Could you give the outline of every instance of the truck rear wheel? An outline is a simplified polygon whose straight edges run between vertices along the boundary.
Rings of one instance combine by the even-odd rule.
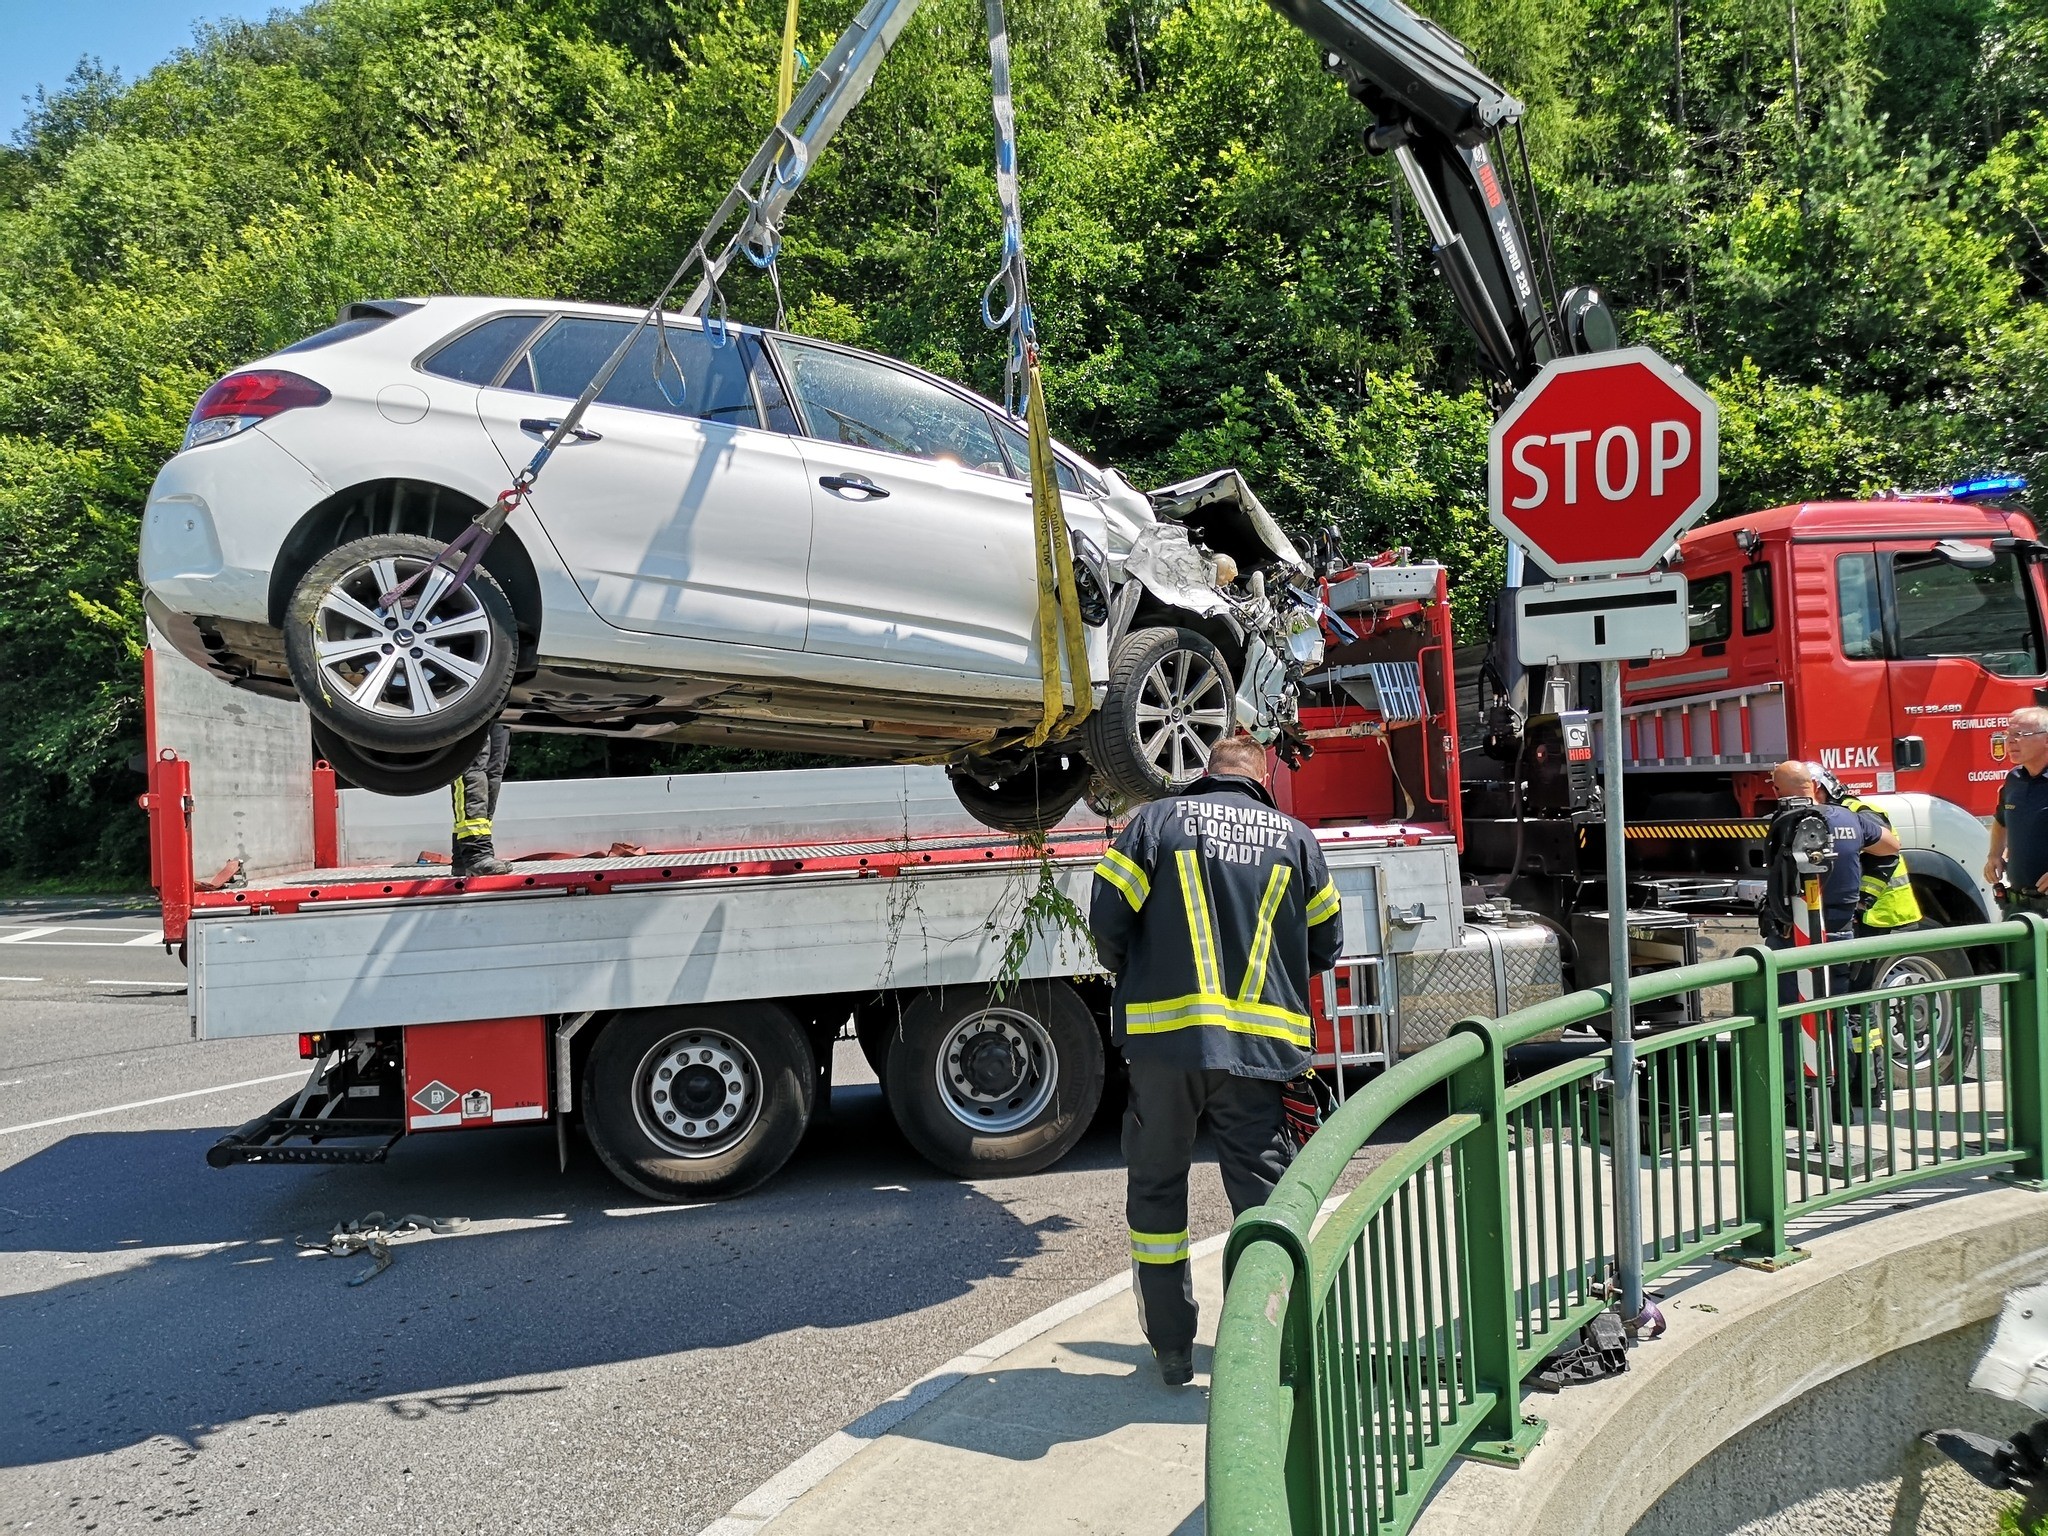
[[[989,988],[973,987],[923,994],[906,1008],[899,1024],[888,1032],[882,1078],[890,1110],[907,1139],[928,1161],[957,1176],[1024,1174],[1049,1166],[1070,1151],[1094,1117],[1103,1091],[1105,1056],[1101,1033],[1082,999],[1065,980],[1020,983],[998,999]]]
[[[794,1016],[777,1002],[750,1002],[638,1010],[617,1015],[595,1040],[584,1076],[585,1129],[601,1160],[622,1183],[654,1200],[675,1201],[730,1198],[754,1188],[778,1171],[801,1141],[815,1105],[817,1074],[812,1050]]]
[[[1931,993],[1883,1004],[1894,1072],[1899,1080],[1953,1083],[1974,1069],[1977,1045],[1976,1031],[1969,1026],[1956,993]],[[1932,950],[1889,957],[1876,963],[1870,985],[1872,989],[1949,981],[1966,976],[1971,968],[1961,952]],[[1959,1032],[1962,1036],[1960,1062],[1957,1049]]]

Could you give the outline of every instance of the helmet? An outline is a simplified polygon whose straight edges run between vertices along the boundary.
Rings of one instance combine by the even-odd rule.
[[[1842,804],[1849,796],[1849,790],[1832,770],[1821,764],[1810,762],[1807,765],[1816,786],[1831,804]]]

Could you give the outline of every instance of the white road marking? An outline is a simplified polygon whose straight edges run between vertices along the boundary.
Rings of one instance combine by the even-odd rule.
[[[0,982],[40,982],[44,978],[37,976],[0,975]]]
[[[0,1127],[0,1135],[19,1133],[106,1115],[287,1080],[301,1080],[308,1074],[295,1071],[161,1096],[145,1100],[105,1107],[8,1127]]]
[[[148,945],[157,945],[164,942],[164,935],[161,928],[152,932],[146,933],[134,938],[123,941],[125,947],[132,947]]]
[[[52,925],[27,928],[15,933],[0,936],[0,944],[17,944],[31,941],[42,935],[64,931],[61,925]]]
[[[87,984],[95,985],[142,986],[150,987],[160,991],[171,990],[182,992],[186,990],[186,984],[180,983],[174,986],[166,981],[143,978],[129,978],[127,979],[88,979]]]

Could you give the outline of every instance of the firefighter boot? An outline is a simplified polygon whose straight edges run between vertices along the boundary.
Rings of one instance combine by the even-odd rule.
[[[1186,1386],[1193,1380],[1192,1349],[1166,1349],[1155,1351],[1155,1358],[1164,1383],[1170,1387]]]
[[[488,835],[456,837],[453,842],[452,873],[458,878],[486,875],[500,875],[512,872],[512,865],[495,856],[492,838]]]

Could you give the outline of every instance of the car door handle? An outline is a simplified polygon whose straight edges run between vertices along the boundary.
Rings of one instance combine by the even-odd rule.
[[[859,475],[828,475],[820,477],[818,484],[843,498],[859,501],[867,501],[887,498],[890,494],[888,490]],[[861,493],[857,495],[849,495],[854,492]]]
[[[561,425],[561,419],[547,419],[527,418],[520,421],[520,429],[525,432],[544,437],[556,431]],[[571,431],[570,436],[579,441],[600,441],[603,434],[579,425]]]

